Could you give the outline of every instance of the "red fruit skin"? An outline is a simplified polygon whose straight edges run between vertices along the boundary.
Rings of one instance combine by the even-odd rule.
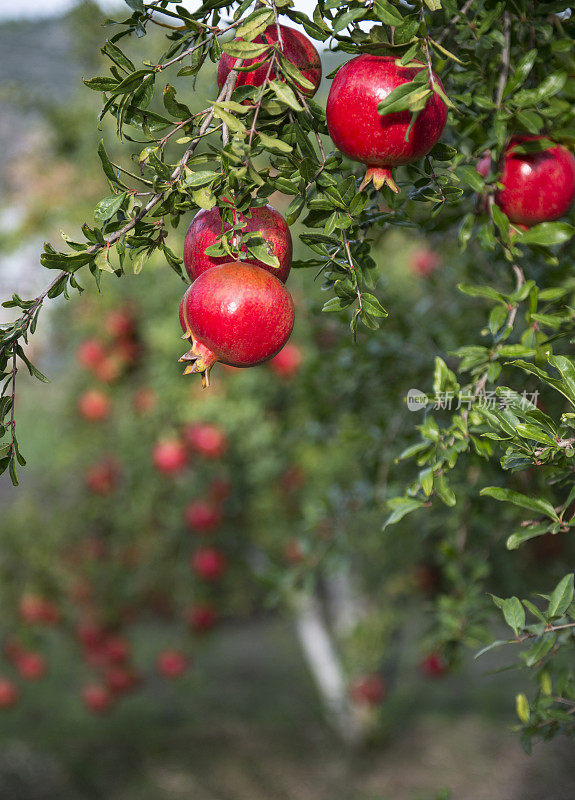
[[[94,371],[94,373],[98,380],[104,383],[114,383],[121,376],[123,369],[123,364],[120,358],[111,354],[106,356],[104,360],[98,364]]]
[[[282,215],[271,206],[267,206],[251,208],[251,218],[240,214],[237,221],[246,223],[241,233],[260,233],[265,241],[269,243],[272,254],[278,258],[280,266],[275,268],[255,259],[249,258],[242,262],[256,266],[269,272],[285,284],[291,268],[293,247],[290,231]],[[216,244],[221,235],[231,229],[229,225],[224,225],[218,207],[200,211],[189,226],[184,243],[184,264],[190,278],[193,282],[199,275],[215,266],[229,262],[229,257],[215,257],[207,255],[204,251],[210,246]],[[247,247],[243,244],[242,251],[247,253]]]
[[[198,605],[192,607],[186,612],[185,616],[187,624],[194,632],[199,633],[205,632],[213,628],[217,622],[217,613],[210,605]]]
[[[224,573],[227,565],[224,554],[214,548],[200,548],[194,552],[191,558],[191,568],[198,578],[206,582],[210,583],[218,581]]]
[[[420,664],[420,671],[427,677],[433,679],[443,677],[449,670],[440,653],[432,653],[425,657]]]
[[[105,639],[103,646],[104,652],[108,661],[116,664],[123,663],[129,659],[130,655],[130,642],[120,636],[110,636]]]
[[[279,25],[282,41],[282,51],[285,57],[295,65],[307,80],[315,86],[313,90],[306,89],[299,87],[302,93],[309,97],[314,95],[321,81],[322,71],[320,56],[311,41],[299,31],[284,25]],[[269,58],[264,55],[257,58],[245,60],[243,66],[250,66],[257,63],[263,64],[252,72],[240,72],[236,81],[234,88],[245,85],[260,86],[265,82],[269,65]],[[221,88],[230,72],[234,67],[237,59],[224,53],[219,60],[217,70],[217,78],[218,84]],[[266,29],[263,34],[254,39],[255,43],[267,42],[273,44],[278,41],[277,25],[273,24]],[[277,73],[273,69],[269,78],[277,78]],[[280,81],[285,79],[280,75]]]
[[[112,695],[116,696],[129,693],[138,688],[141,683],[141,678],[132,668],[122,665],[114,665],[106,671],[105,676],[107,688]]]
[[[221,511],[212,503],[202,500],[197,500],[187,505],[185,511],[185,521],[188,528],[195,533],[202,534],[214,532],[221,525],[222,519]]]
[[[78,408],[80,413],[83,418],[91,422],[98,422],[102,421],[108,417],[111,407],[111,402],[108,396],[103,392],[97,389],[85,391],[80,397],[78,403]]]
[[[0,678],[0,709],[7,709],[13,707],[18,702],[20,695],[20,691],[14,682],[6,678]]]
[[[85,480],[87,488],[93,493],[104,496],[113,492],[117,485],[120,477],[120,467],[115,459],[110,458],[92,466],[86,472]]]
[[[236,367],[248,367],[257,365],[271,358],[278,353],[288,340],[294,324],[294,309],[291,295],[280,281],[269,273],[256,267],[238,262],[232,262],[212,268],[198,277],[184,295],[184,332],[192,337],[193,349],[180,360],[192,362],[185,372],[203,372],[207,384],[207,375],[212,365],[217,361]]]
[[[173,650],[168,650],[159,654],[157,661],[157,667],[158,673],[162,676],[170,679],[174,679],[182,676],[186,671],[188,667],[188,660],[186,656],[179,651]]]
[[[187,453],[183,444],[178,439],[167,439],[157,443],[154,447],[152,457],[155,468],[161,473],[169,475],[174,475],[183,471],[187,463]]]
[[[379,705],[384,700],[387,693],[387,687],[382,677],[377,674],[369,674],[360,677],[351,683],[349,690],[350,696],[354,704],[373,707]]]
[[[495,194],[495,201],[512,223],[529,227],[541,223],[555,220],[566,214],[572,204],[575,193],[575,156],[560,144],[546,150],[527,154],[514,154],[513,149],[516,145],[529,141],[545,138],[540,136],[513,137],[504,155],[499,181],[505,188]]]
[[[32,624],[55,625],[60,621],[60,610],[56,604],[50,601],[34,595],[25,595],[20,602],[20,615],[25,622]]]
[[[123,309],[118,309],[108,314],[105,321],[105,326],[106,330],[111,337],[115,339],[120,339],[132,336],[135,331],[135,322],[131,314],[127,311]]]
[[[113,699],[107,688],[98,684],[91,684],[83,688],[82,693],[82,697],[85,707],[90,711],[94,713],[100,714],[109,710],[113,703]]]
[[[364,163],[369,167],[383,167],[389,170],[393,167],[414,162],[426,155],[440,138],[447,120],[447,106],[435,91],[428,99],[425,107],[413,125],[406,143],[405,136],[412,117],[408,111],[396,112],[381,117],[376,106],[400,85],[410,82],[423,67],[397,67],[393,57],[368,55],[361,55],[347,62],[336,74],[329,93],[326,110],[329,133],[336,147],[351,159]],[[439,79],[434,74],[434,79],[441,86]]]
[[[227,442],[225,432],[217,425],[203,423],[188,426],[184,431],[184,435],[187,443],[192,451],[206,458],[213,459],[221,458],[227,451]]]
[[[43,656],[39,654],[25,651],[16,658],[16,666],[21,677],[30,681],[37,681],[43,678],[47,671],[47,667],[46,662]]]
[[[303,361],[303,354],[301,350],[296,344],[288,343],[284,347],[274,358],[270,360],[269,365],[272,370],[278,377],[286,379],[293,379],[298,372]]]
[[[107,355],[104,346],[96,339],[89,339],[80,344],[77,351],[77,360],[80,365],[88,369],[93,369],[97,368]]]
[[[428,277],[436,271],[440,267],[441,263],[439,256],[434,252],[425,247],[416,249],[411,255],[410,260],[410,265],[413,272],[417,275],[424,277]]]

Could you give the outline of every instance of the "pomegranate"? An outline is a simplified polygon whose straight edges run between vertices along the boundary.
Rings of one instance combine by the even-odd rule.
[[[95,494],[106,495],[112,492],[116,487],[120,477],[120,468],[118,462],[113,458],[108,458],[89,468],[86,473],[85,480],[87,488]]]
[[[131,667],[123,665],[114,665],[106,671],[105,679],[108,690],[112,695],[116,696],[129,693],[138,688],[141,683],[141,678]]]
[[[499,181],[505,188],[495,193],[495,201],[512,223],[529,227],[541,223],[555,220],[567,213],[575,195],[575,156],[561,144],[542,151],[525,154],[514,153],[514,147],[523,143],[544,138],[540,136],[519,136],[512,138],[503,156]],[[477,166],[478,171],[485,176],[490,170],[491,160],[489,156],[481,159]]]
[[[128,660],[130,656],[130,645],[129,641],[122,637],[117,635],[113,635],[106,638],[103,644],[104,653],[108,661],[112,663],[122,663]]]
[[[433,652],[423,659],[419,666],[420,671],[428,678],[439,678],[447,674],[449,670],[440,653]]]
[[[213,628],[217,621],[217,614],[214,608],[205,604],[191,607],[185,614],[185,618],[188,625],[194,632],[204,632]]]
[[[158,472],[168,475],[172,475],[180,473],[185,467],[187,463],[187,454],[185,446],[178,439],[170,438],[158,442],[154,447],[152,455],[154,465]]]
[[[16,667],[22,678],[31,681],[37,681],[44,677],[47,671],[47,666],[44,657],[40,654],[28,651],[25,651],[16,658]]]
[[[109,354],[97,366],[94,370],[94,373],[98,380],[104,383],[114,383],[121,376],[123,369],[123,364],[120,358],[113,354]]]
[[[77,351],[77,360],[80,365],[88,369],[93,369],[97,368],[107,355],[104,347],[101,342],[96,339],[89,339],[81,343]]]
[[[107,394],[97,389],[92,389],[84,392],[80,397],[78,403],[78,408],[80,413],[83,418],[91,422],[98,422],[106,419],[109,415],[111,408],[111,401]]]
[[[99,684],[88,684],[82,691],[82,699],[87,709],[95,713],[103,713],[109,710],[113,703],[113,699],[110,693],[106,687]]]
[[[220,510],[215,504],[202,500],[196,500],[187,505],[185,511],[185,521],[188,528],[193,532],[201,534],[213,532],[219,527],[222,521],[222,515]]]
[[[426,155],[440,138],[447,120],[447,106],[437,93],[432,92],[412,127],[406,142],[406,135],[411,122],[410,111],[396,112],[381,116],[376,107],[397,87],[411,81],[424,66],[408,67],[397,66],[393,57],[369,55],[361,55],[347,62],[336,74],[328,96],[326,111],[329,133],[336,147],[351,159],[367,164],[367,171],[360,188],[362,189],[372,181],[377,190],[386,185],[395,192],[399,190],[392,176],[392,168],[414,162]],[[442,86],[437,76],[432,74],[434,82]]]
[[[204,387],[209,385],[209,372],[217,361],[237,367],[255,366],[275,356],[288,340],[294,324],[294,310],[291,295],[280,281],[269,273],[257,267],[239,262],[233,262],[214,267],[198,277],[185,293],[182,307],[185,338],[191,338],[193,348],[179,360],[189,362],[184,373],[201,373]]]
[[[250,216],[238,215],[238,222],[246,222],[241,234],[259,233],[269,246],[270,252],[278,258],[280,265],[276,268],[256,259],[249,258],[242,262],[267,270],[285,284],[291,268],[293,246],[290,231],[282,215],[271,206],[251,208]],[[188,228],[184,243],[184,265],[192,281],[205,271],[217,265],[229,262],[229,257],[216,257],[207,255],[205,251],[208,247],[214,245],[223,234],[230,230],[230,225],[223,225],[219,208],[215,207],[209,211],[203,210],[198,213]],[[242,252],[247,253],[247,246],[242,244]]]
[[[206,582],[215,582],[224,574],[227,565],[225,555],[220,551],[215,548],[206,548],[196,549],[191,558],[191,568],[198,578]]]
[[[362,676],[351,683],[349,691],[352,701],[358,705],[377,706],[383,701],[387,693],[387,688],[383,679],[380,675],[374,673]]]
[[[262,34],[254,39],[255,43],[269,43],[273,45],[278,42],[278,27],[281,34],[280,48],[287,60],[293,63],[307,80],[313,84],[313,90],[299,87],[302,94],[312,97],[320,84],[322,73],[320,56],[311,41],[299,31],[284,25],[277,26],[273,23]],[[240,72],[236,81],[234,88],[245,85],[260,86],[264,84],[268,72],[270,55],[264,55],[257,58],[245,60],[243,66],[250,66],[257,63],[261,63],[260,67],[248,72]],[[236,62],[235,58],[224,53],[220,58],[217,69],[217,78],[218,84],[221,88],[230,72],[234,67]],[[272,69],[270,79],[278,77],[276,71]],[[284,78],[280,75],[280,81]]]
[[[289,380],[297,374],[303,360],[303,354],[300,348],[296,344],[288,343],[274,358],[270,360],[269,365],[273,372],[278,376]]]
[[[128,338],[134,335],[135,331],[135,322],[131,313],[124,309],[116,309],[108,314],[105,321],[105,326],[106,330],[111,337],[115,339],[119,339]]]
[[[187,427],[184,433],[187,443],[192,450],[198,454],[207,458],[217,459],[224,455],[227,449],[227,442],[225,433],[219,426],[212,424],[195,424]]]
[[[60,610],[58,606],[50,600],[44,599],[35,595],[28,594],[21,599],[20,606],[20,615],[25,622],[32,624],[54,625],[58,623],[60,618]]]
[[[12,707],[16,704],[20,696],[20,691],[14,682],[6,678],[0,678],[0,709],[6,709]]]
[[[159,654],[157,661],[157,669],[160,675],[171,679],[181,677],[186,671],[188,667],[188,659],[184,654],[176,650],[166,650]]]
[[[441,261],[438,254],[426,247],[421,247],[412,252],[410,256],[409,262],[412,272],[423,277],[428,277],[440,267]]]

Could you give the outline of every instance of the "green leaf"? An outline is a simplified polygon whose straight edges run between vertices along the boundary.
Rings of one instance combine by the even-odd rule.
[[[388,96],[378,104],[377,110],[382,116],[388,114],[412,109],[422,98],[426,99],[430,93],[429,84],[424,86],[414,81],[402,84],[390,92]]]
[[[124,191],[123,193],[102,199],[98,204],[94,212],[94,218],[97,223],[104,223],[111,219],[117,212],[119,210],[127,195]]]
[[[548,611],[549,617],[561,617],[565,612],[573,600],[574,594],[574,574],[572,573],[565,576],[558,584],[551,595],[549,603]]]
[[[83,83],[89,88],[97,91],[101,91],[105,92],[112,91],[121,83],[115,78],[108,76],[104,76],[102,77],[96,77],[89,79],[83,79]]]
[[[547,501],[537,497],[532,497],[516,492],[512,490],[499,487],[486,487],[480,491],[480,495],[491,497],[499,501],[507,502],[547,516],[558,522],[559,518],[552,505]]]
[[[258,131],[257,133],[261,143],[264,148],[273,152],[286,153],[292,152],[293,148],[291,145],[281,140]]]
[[[518,241],[519,244],[529,244],[547,246],[559,245],[564,243],[570,239],[575,232],[575,227],[565,222],[546,222],[534,226],[524,233]]]
[[[145,10],[144,5],[144,0],[125,0],[126,4],[135,11],[142,12]]]
[[[423,501],[409,498],[395,498],[396,502],[392,504],[396,507],[395,508],[385,521],[381,529],[384,530],[390,525],[396,523],[408,514],[420,508],[424,505]],[[388,505],[392,505],[391,501]]]
[[[225,53],[235,58],[246,59],[259,58],[269,51],[270,47],[268,44],[234,40],[224,44],[222,48]]]
[[[484,189],[484,181],[481,175],[477,171],[476,167],[471,165],[462,165],[457,168],[456,172],[457,176],[473,190],[478,193],[482,193]]]
[[[175,99],[176,95],[176,88],[167,83],[163,93],[163,104],[167,111],[174,117],[179,120],[183,121],[191,118],[192,114],[188,106],[179,102]]]
[[[246,132],[246,127],[243,122],[223,108],[222,108],[218,102],[213,107],[214,115],[220,119],[232,132]]]
[[[387,25],[394,27],[403,24],[403,17],[399,11],[387,0],[375,0],[374,8],[376,15],[380,21]]]
[[[187,188],[196,188],[210,184],[218,178],[220,174],[213,171],[200,171],[194,172],[187,167],[186,166],[184,175],[186,175],[182,181],[182,185]]]
[[[353,300],[349,300],[338,297],[334,297],[327,301],[322,308],[322,312],[338,312],[343,310],[348,307],[352,304]]]
[[[388,312],[383,307],[379,301],[374,295],[367,293],[362,293],[361,297],[362,307],[371,315],[377,317],[388,317]]]
[[[530,717],[530,710],[529,703],[525,694],[521,693],[516,696],[516,712],[521,722],[525,724],[529,723]]]
[[[269,24],[273,19],[273,10],[270,8],[261,8],[250,14],[247,18],[236,30],[236,38],[251,41],[266,30]]]
[[[261,244],[248,245],[248,252],[256,259],[267,265],[278,269],[280,265],[279,259],[271,251],[268,245],[263,243]]]
[[[333,29],[334,33],[337,33],[351,24],[356,20],[365,16],[365,8],[356,8],[351,10],[347,11],[336,19],[333,25]]]
[[[192,197],[195,203],[201,208],[207,210],[211,210],[216,204],[217,200],[209,186],[205,186],[192,192]]]
[[[524,629],[526,620],[525,611],[520,601],[517,597],[511,597],[503,601],[501,608],[502,612],[507,623],[518,637],[519,631]]]
[[[525,655],[525,660],[526,666],[530,667],[533,666],[543,659],[552,649],[556,642],[557,636],[554,632],[553,634],[547,634],[542,637],[529,649]]]
[[[523,85],[535,63],[538,53],[538,49],[532,49],[525,54],[517,63],[515,67],[513,76],[507,83],[503,95],[504,98]]]
[[[291,108],[296,111],[303,111],[303,107],[299,104],[293,91],[287,84],[278,80],[274,80],[269,82],[270,87],[278,98],[281,101]]]

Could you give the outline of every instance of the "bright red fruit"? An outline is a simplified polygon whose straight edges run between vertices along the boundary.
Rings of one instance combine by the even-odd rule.
[[[420,664],[419,668],[422,673],[429,678],[436,678],[443,677],[449,670],[440,653],[434,652],[425,657]]]
[[[287,26],[272,24],[262,34],[254,39],[255,43],[269,43],[273,45],[278,41],[278,26],[281,33],[281,39],[280,48],[286,58],[296,66],[305,78],[313,84],[313,90],[299,86],[303,94],[310,97],[314,95],[321,81],[322,70],[320,57],[312,42],[300,32]],[[268,71],[270,54],[265,54],[257,58],[244,60],[243,66],[250,66],[257,63],[261,63],[260,67],[252,71],[239,73],[234,88],[245,85],[260,86],[264,84]],[[218,86],[222,87],[226,79],[236,62],[236,58],[230,56],[224,53],[218,62],[217,73]],[[270,78],[278,78],[276,72],[272,69]]]
[[[351,159],[365,163],[368,167],[361,189],[372,181],[377,189],[387,184],[393,191],[399,191],[392,177],[392,168],[414,162],[426,155],[440,138],[447,120],[447,106],[437,93],[433,91],[411,128],[407,142],[405,137],[411,121],[410,111],[395,112],[381,117],[376,108],[394,89],[413,80],[424,66],[408,67],[396,66],[394,57],[367,55],[361,55],[347,62],[336,74],[327,99],[327,122],[330,135],[336,147]],[[442,88],[439,78],[433,74],[433,80]]]
[[[218,425],[201,423],[190,425],[185,429],[184,434],[187,443],[194,452],[204,457],[217,459],[224,455],[227,449],[227,442],[225,433]]]
[[[423,277],[427,277],[437,270],[441,266],[441,261],[437,253],[434,252],[426,247],[421,247],[412,252],[410,259],[410,265],[413,272]]]
[[[204,632],[213,628],[217,621],[217,613],[210,605],[198,605],[190,608],[185,615],[188,626],[195,632]]]
[[[86,368],[91,369],[96,369],[106,356],[106,352],[104,346],[96,339],[88,339],[79,346],[77,352],[77,359],[80,365]]]
[[[376,673],[362,676],[351,683],[349,691],[352,701],[358,705],[377,706],[383,701],[387,693],[387,688],[383,678]]]
[[[209,370],[217,361],[237,367],[255,366],[275,356],[286,343],[292,331],[294,320],[294,309],[291,295],[278,279],[260,268],[238,262],[232,262],[212,268],[198,277],[185,293],[183,302],[184,332],[192,342],[192,349],[179,360],[189,362],[184,373],[201,373],[204,386],[209,385]]]
[[[171,475],[179,473],[185,468],[187,461],[187,454],[185,446],[177,439],[166,439],[157,443],[154,447],[152,456],[154,465],[159,472]]]
[[[303,360],[303,354],[301,349],[295,344],[288,343],[274,358],[270,360],[269,365],[276,375],[283,378],[290,379],[294,377],[298,372]]]
[[[113,705],[113,699],[107,688],[99,684],[90,684],[82,690],[83,702],[87,709],[95,713],[104,713]]]
[[[20,691],[14,682],[6,678],[0,678],[0,709],[8,709],[16,704],[20,696]]]
[[[47,667],[46,662],[43,656],[33,652],[25,651],[16,658],[16,667],[21,676],[25,679],[31,681],[37,681],[44,677],[47,671]]]
[[[93,422],[101,421],[107,418],[110,412],[111,406],[111,401],[107,394],[97,389],[92,389],[84,392],[80,397],[78,403],[78,408],[81,415],[84,419]]]
[[[207,501],[201,500],[197,500],[188,504],[185,509],[185,521],[189,529],[196,533],[209,533],[215,531],[220,525],[222,521],[222,514],[218,507]]]
[[[193,553],[190,564],[193,572],[202,580],[206,582],[215,582],[223,575],[226,569],[226,559],[224,554],[220,551],[214,548],[200,548]]]
[[[253,258],[246,259],[243,263],[254,265],[268,271],[285,284],[290,271],[292,260],[292,238],[288,227],[282,215],[271,206],[266,206],[252,208],[250,217],[239,215],[238,222],[246,222],[241,234],[259,233],[269,246],[271,254],[276,256],[281,264],[275,268]],[[229,256],[221,257],[208,256],[205,252],[206,248],[217,243],[218,239],[230,229],[230,225],[224,225],[218,207],[200,211],[189,226],[184,243],[184,265],[192,281],[205,271],[215,266],[229,262]],[[242,244],[242,251],[247,253],[247,247]]]
[[[172,679],[182,676],[186,671],[188,667],[188,659],[184,654],[176,650],[166,650],[159,654],[157,661],[157,669],[160,675]]]
[[[505,187],[495,195],[495,201],[512,223],[529,227],[541,223],[555,220],[567,213],[575,195],[575,156],[561,144],[542,151],[525,154],[514,153],[514,147],[523,143],[543,138],[539,136],[513,137],[504,155],[499,182]],[[483,159],[477,166],[485,168]]]

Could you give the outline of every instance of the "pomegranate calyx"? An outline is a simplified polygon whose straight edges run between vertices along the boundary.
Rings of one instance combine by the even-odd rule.
[[[375,166],[367,168],[365,175],[359,188],[359,191],[363,191],[372,182],[376,190],[379,190],[385,186],[388,186],[394,193],[398,193],[399,189],[392,176],[392,171],[391,167],[379,166]]]
[[[184,375],[192,374],[201,374],[203,388],[210,387],[209,374],[212,367],[216,362],[217,358],[213,352],[199,341],[190,332],[190,336],[192,343],[192,348],[178,359],[181,362],[189,362],[184,371]]]

